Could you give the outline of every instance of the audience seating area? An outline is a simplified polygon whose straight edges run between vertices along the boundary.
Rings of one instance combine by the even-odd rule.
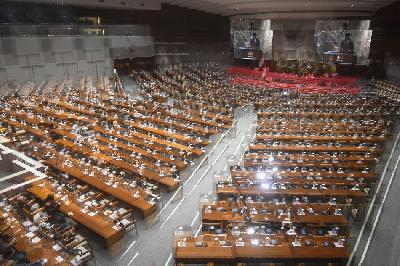
[[[400,102],[400,84],[398,83],[386,80],[377,80],[372,82],[372,84],[376,89],[377,90],[379,95],[387,97],[398,102]]]
[[[175,233],[175,260],[177,265],[189,265],[200,263],[211,265],[221,264],[228,265],[253,265],[250,263],[264,263],[261,265],[345,265],[350,253],[351,222],[357,219],[368,198],[372,194],[377,178],[374,168],[383,152],[383,145],[389,136],[393,122],[399,115],[398,104],[383,97],[375,96],[352,96],[345,94],[332,96],[325,94],[302,94],[285,91],[271,93],[270,99],[255,102],[258,123],[255,138],[244,154],[243,164],[230,167],[230,175],[218,180],[215,186],[215,198],[206,196],[201,199],[200,210],[202,221],[200,229],[195,235],[183,227],[177,229]]]
[[[202,224],[196,234],[179,226],[174,235],[174,257],[177,265],[210,264],[246,266],[256,263],[272,266],[285,265],[344,265],[349,255],[352,222],[358,219],[378,180],[375,167],[381,157],[395,121],[399,116],[399,91],[397,85],[386,81],[374,81],[374,93],[362,94],[357,77],[302,77],[280,73],[268,73],[261,79],[261,72],[234,68],[225,71],[215,64],[188,64],[171,67],[168,71],[130,69],[130,76],[139,86],[139,96],[133,100],[126,92],[117,73],[112,77],[85,77],[76,82],[69,79],[61,81],[52,80],[38,84],[29,82],[17,88],[6,84],[0,90],[0,139],[5,145],[40,161],[44,166],[35,168],[41,175],[25,175],[16,182],[17,189],[6,190],[0,199],[0,234],[10,260],[51,265],[84,265],[94,257],[88,235],[99,239],[108,254],[115,255],[125,248],[124,240],[128,231],[137,232],[136,219],[153,219],[170,193],[181,188],[182,183],[218,135],[236,125],[235,115],[239,107],[252,106],[257,115],[256,134],[244,153],[240,164],[230,166],[229,174],[215,182],[214,195],[201,198],[200,211]]]
[[[0,116],[2,138],[8,140],[8,146],[39,160],[45,167],[46,178],[40,179],[32,176],[24,177],[25,189],[9,191],[1,207],[5,223],[13,222],[29,233],[29,239],[11,229],[6,234],[16,239],[16,249],[26,254],[24,259],[30,262],[41,260],[56,264],[82,265],[92,257],[92,252],[84,238],[79,235],[72,224],[76,224],[93,232],[110,254],[116,254],[124,248],[125,231],[136,230],[135,220],[136,212],[146,219],[158,211],[167,192],[178,189],[183,178],[180,174],[192,165],[197,158],[204,154],[206,146],[212,142],[212,136],[231,127],[234,120],[228,108],[191,101],[190,105],[179,101],[169,102],[154,92],[132,100],[127,97],[117,74],[111,79],[102,76],[97,83],[90,77],[83,78],[77,85],[72,80],[54,81],[40,84],[28,83],[17,89],[5,88],[2,92]],[[67,225],[73,235],[68,237],[68,242],[62,242],[65,229],[54,232],[61,241],[54,241],[52,236],[46,234],[46,224],[39,223],[45,219],[52,230],[58,227],[58,221],[47,217],[58,216],[62,227]],[[19,205],[14,205],[13,198],[19,198],[28,213],[18,213]],[[45,205],[48,201],[52,206],[50,215]],[[74,237],[81,239],[75,244]],[[32,256],[31,247],[36,249]]]

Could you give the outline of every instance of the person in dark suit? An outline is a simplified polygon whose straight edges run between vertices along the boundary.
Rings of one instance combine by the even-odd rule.
[[[354,52],[354,43],[351,39],[350,37],[351,35],[350,33],[346,33],[345,35],[345,39],[341,42],[340,48],[340,52],[342,53],[349,54],[353,54]]]
[[[255,48],[259,49],[260,47],[260,41],[257,37],[257,35],[254,31],[252,39],[250,41],[250,46],[251,48]]]

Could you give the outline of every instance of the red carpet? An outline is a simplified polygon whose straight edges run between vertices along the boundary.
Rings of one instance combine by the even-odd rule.
[[[359,92],[360,88],[357,84],[360,78],[352,76],[322,77],[305,76],[301,77],[293,74],[289,74],[272,72],[267,72],[264,80],[262,77],[262,71],[258,71],[239,67],[233,67],[228,70],[228,72],[232,77],[231,82],[234,84],[244,84],[262,87],[285,89],[291,90],[295,90],[301,93],[348,93],[355,94]]]

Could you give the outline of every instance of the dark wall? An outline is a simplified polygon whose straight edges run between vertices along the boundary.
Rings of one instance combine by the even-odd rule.
[[[389,61],[392,61],[392,58],[396,58],[400,57],[400,1],[399,1],[377,11],[371,21],[371,28],[373,32],[371,40],[370,57],[370,64],[372,75],[377,78],[386,78],[387,71]]]
[[[400,55],[400,1],[393,4],[383,8],[376,12],[374,16],[371,21],[371,28],[373,31],[371,42],[370,58],[383,60],[386,53],[390,53],[394,55]]]
[[[101,17],[101,24],[139,24],[150,25],[151,31],[154,38],[156,55],[155,62],[160,65],[166,65],[192,61],[204,61],[215,60],[228,62],[231,58],[230,49],[230,18],[195,10],[163,4],[161,10],[132,10],[110,9],[100,9],[71,6],[8,2],[0,1],[0,23],[43,24],[77,24],[81,23],[79,17]]]
[[[143,24],[150,25],[156,40],[169,40],[200,41],[202,40],[229,41],[229,31],[230,25],[229,18],[217,15],[175,6],[167,4],[162,4],[162,9],[154,11],[150,10],[133,10],[111,9],[103,9],[87,8],[74,6],[8,2],[0,1],[0,23],[43,24],[60,24],[64,23],[71,24],[79,24],[79,17],[101,17],[101,24]]]
[[[77,8],[73,6],[57,5],[38,4],[32,3],[20,3],[12,2],[0,1],[0,23],[10,23],[33,24],[40,24],[44,23],[48,24],[57,23],[57,24],[62,23],[79,23],[79,17],[77,13]]]

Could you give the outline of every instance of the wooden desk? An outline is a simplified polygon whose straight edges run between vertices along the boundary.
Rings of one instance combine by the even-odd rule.
[[[148,203],[145,199],[145,193],[137,188],[135,192],[139,192],[139,197],[134,196],[134,191],[129,191],[121,185],[116,187],[106,184],[106,182],[101,179],[102,175],[103,174],[97,173],[95,177],[84,173],[77,164],[76,164],[71,167],[69,167],[62,163],[63,160],[59,158],[53,158],[45,161],[44,164],[52,167],[75,178],[95,187],[99,190],[111,195],[116,198],[122,201],[135,208],[139,208],[145,217],[154,212],[156,208],[156,205]],[[71,157],[68,159],[72,161]]]
[[[54,195],[54,198],[60,202],[59,210],[67,216],[84,226],[98,235],[103,239],[106,247],[109,248],[114,244],[123,240],[124,238],[124,228],[115,229],[113,223],[107,221],[102,217],[98,215],[92,216],[88,215],[88,213],[83,213],[81,210],[82,208],[76,204],[74,197],[69,197],[67,201],[62,201],[59,196],[49,189],[51,186],[46,181],[42,182],[38,182],[26,190],[42,200],[46,199],[48,195]]]
[[[29,233],[22,224],[14,211],[5,213],[3,210],[0,210],[0,215],[3,217],[10,217],[14,219],[11,223],[11,225],[7,231],[8,233],[16,239],[16,244],[15,246],[18,251],[26,252],[27,258],[30,262],[36,262],[42,259],[47,259],[49,266],[68,266],[73,257],[67,254],[62,254],[52,248],[56,243],[46,238],[40,236],[41,240],[37,243],[33,243],[26,234]],[[60,256],[63,258],[63,262],[60,263],[55,259]]]

